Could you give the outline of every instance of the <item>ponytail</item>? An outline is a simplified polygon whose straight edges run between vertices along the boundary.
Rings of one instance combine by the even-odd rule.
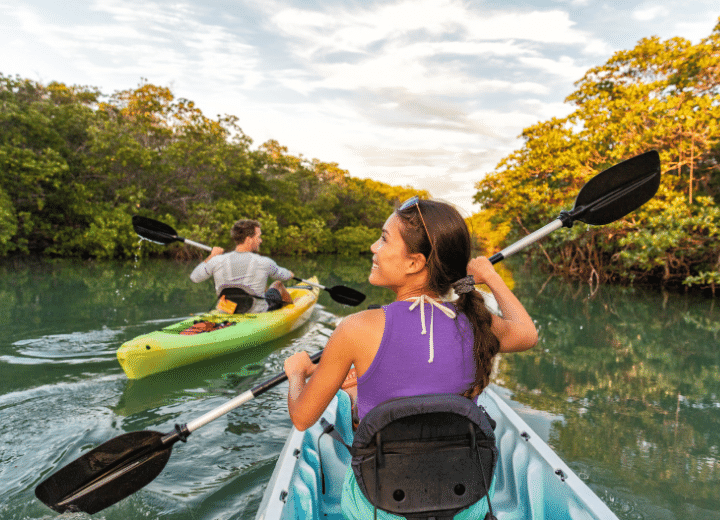
[[[484,298],[478,291],[474,290],[460,295],[455,303],[457,309],[466,316],[472,326],[474,339],[473,346],[473,353],[476,366],[475,380],[463,394],[465,397],[472,398],[478,395],[489,384],[492,368],[492,360],[499,350],[500,346],[499,339],[491,332],[492,315],[485,304]]]

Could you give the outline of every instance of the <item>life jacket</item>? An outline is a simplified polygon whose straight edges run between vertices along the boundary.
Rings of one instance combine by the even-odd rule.
[[[451,519],[454,515],[479,501],[488,494],[499,456],[494,433],[495,422],[482,407],[471,400],[455,394],[431,394],[427,395],[391,399],[372,409],[360,422],[351,447],[347,446],[331,424],[321,418],[322,431],[346,445],[352,456],[351,467],[361,491],[374,507],[410,519]],[[488,514],[485,519],[494,518],[488,495]],[[324,488],[324,477],[320,458],[321,479]]]

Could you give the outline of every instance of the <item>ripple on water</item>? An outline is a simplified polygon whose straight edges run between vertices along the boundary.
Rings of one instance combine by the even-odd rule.
[[[226,402],[230,394],[236,394],[282,370],[284,359],[294,352],[304,350],[313,353],[323,347],[335,324],[329,315],[322,323],[310,323],[303,331],[285,338],[271,351],[247,363],[229,366],[227,371],[218,368],[208,376],[192,379],[178,389],[159,391],[162,398],[152,406],[142,406],[128,416],[118,414],[115,409],[130,385],[121,373],[109,373],[95,366],[91,372],[66,370],[62,381],[50,384],[30,377],[25,387],[0,395],[0,460],[0,519],[82,520],[92,518],[86,515],[55,515],[35,499],[33,489],[52,473],[92,448],[125,432],[146,429],[169,432],[174,424],[189,421]],[[179,442],[164,471],[146,487],[112,507],[93,517],[109,520],[164,517],[168,520],[249,518],[253,516],[291,426],[286,407],[286,388],[282,385],[267,392],[193,434],[187,445]],[[50,335],[15,342],[4,350],[4,363],[38,364],[43,372],[42,364],[85,363],[101,360],[105,362],[114,357],[119,335],[132,333],[134,326],[118,330],[105,328],[93,331]],[[158,389],[151,385],[137,385],[153,395]]]
[[[112,329],[105,327],[99,330],[42,336],[38,338],[27,339],[14,342],[11,346],[15,349],[15,354],[0,356],[0,361],[10,364],[34,365],[39,364],[71,364],[105,362],[110,358],[114,357],[117,347],[117,337],[123,333],[123,329]]]
[[[114,415],[108,405],[117,397],[117,376],[102,376],[80,381],[51,384],[0,395],[0,409],[3,419],[0,426],[0,480],[3,484],[0,493],[0,503],[6,503],[20,510],[31,501],[34,507],[41,507],[34,498],[33,490],[42,480],[92,447],[97,445],[117,435],[122,429],[122,419]],[[16,518],[27,518],[26,513]],[[0,518],[11,518],[0,513]],[[30,517],[37,518],[33,512]]]

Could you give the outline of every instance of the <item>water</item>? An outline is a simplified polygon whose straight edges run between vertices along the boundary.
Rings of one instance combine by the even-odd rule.
[[[571,285],[518,269],[515,290],[539,326],[541,341],[532,351],[500,358],[496,380],[504,397],[622,519],[720,518],[720,311],[712,299],[604,286],[592,298],[586,285]],[[281,371],[284,358],[298,350],[318,351],[341,318],[355,310],[334,303],[324,291],[310,322],[290,335],[256,349],[130,382],[117,364],[114,352],[122,342],[208,308],[213,304],[212,284],[192,284],[187,278],[194,265],[167,261],[143,261],[138,263],[46,262],[19,260],[0,265],[0,425],[0,519],[88,519],[88,514],[58,515],[34,498],[34,489],[45,477],[95,446],[125,432],[148,429],[166,432],[223,404],[226,400]],[[144,489],[91,518],[108,519],[252,519],[291,425],[287,416],[285,386],[279,386],[197,431],[183,444],[178,442],[164,471]],[[369,295],[366,304],[388,302],[390,292],[366,285],[369,257],[358,259],[322,258],[280,260],[302,277],[317,274],[324,285],[348,284]]]

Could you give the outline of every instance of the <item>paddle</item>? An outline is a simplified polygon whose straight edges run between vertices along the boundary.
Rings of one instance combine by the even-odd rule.
[[[365,300],[366,296],[358,291],[345,286],[334,286],[330,288],[304,280],[300,278],[294,277],[294,280],[299,281],[311,286],[317,287],[330,293],[330,295],[336,302],[351,306],[357,306]]]
[[[585,184],[577,196],[572,211],[562,211],[557,219],[490,257],[490,261],[494,264],[521,250],[561,227],[571,227],[576,220],[591,225],[603,225],[616,221],[641,206],[653,197],[659,188],[661,171],[659,153],[653,150],[636,156],[619,163],[596,175]]]
[[[80,511],[93,514],[136,492],[150,482],[161,472],[168,460],[173,446],[179,440],[185,441],[190,433],[288,379],[283,372],[191,422],[165,434],[152,431],[131,432],[117,437],[88,452],[47,478],[36,489],[36,497],[57,512]],[[649,152],[623,162],[597,175],[582,188],[571,211],[562,213],[557,220],[491,257],[494,264],[562,226],[570,227],[575,220],[595,225],[607,224],[624,216],[652,198],[658,189],[660,177],[660,164],[657,152]],[[320,351],[310,358],[316,363],[321,355]]]
[[[174,242],[180,242],[212,252],[212,247],[178,236],[177,232],[170,226],[162,222],[142,216],[136,215],[132,217],[133,227],[136,233],[142,238],[149,241],[163,245],[168,245]]]
[[[145,431],[131,432],[115,437],[73,461],[39,484],[35,491],[37,498],[56,512],[82,512],[93,514],[104,509],[136,492],[152,481],[164,468],[171,454],[173,445],[179,441],[186,442],[189,435],[196,430],[287,380],[286,373],[282,372],[241,394],[219,407],[184,425],[176,425],[174,430],[165,434],[155,431]],[[320,360],[321,351],[310,357],[315,364]]]
[[[149,218],[136,215],[132,217],[133,227],[135,231],[141,238],[159,244],[166,245],[176,242],[182,242],[188,245],[194,246],[208,251],[212,251],[211,247],[179,236],[175,230],[170,226],[162,222]],[[328,292],[335,302],[351,306],[356,306],[360,304],[365,300],[366,296],[362,293],[352,288],[340,285],[330,288],[295,277],[294,280],[302,282],[308,285],[317,287]]]

